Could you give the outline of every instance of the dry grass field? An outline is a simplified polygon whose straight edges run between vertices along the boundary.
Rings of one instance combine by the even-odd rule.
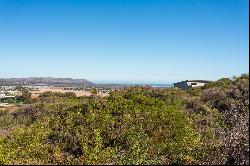
[[[31,91],[32,95],[32,98],[36,98],[37,97],[41,94],[48,91],[53,92],[58,92],[62,93],[71,92],[75,93],[77,97],[82,96],[89,96],[92,94],[88,91],[84,91],[84,90],[79,91],[71,90],[64,90],[62,86],[62,88],[58,88],[52,87],[51,88],[47,88],[41,89],[35,91]],[[99,93],[97,94],[103,97],[108,96],[108,94],[104,93]]]

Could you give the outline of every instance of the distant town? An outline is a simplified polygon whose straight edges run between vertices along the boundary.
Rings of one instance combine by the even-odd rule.
[[[23,100],[21,99],[24,91],[30,92],[31,98],[35,98],[42,94],[46,92],[72,93],[74,93],[77,97],[84,96],[91,96],[93,88],[95,89],[98,96],[104,97],[109,95],[110,91],[118,90],[125,87],[134,86],[142,86],[147,87],[164,89],[165,88],[179,88],[184,90],[190,87],[196,87],[203,86],[211,81],[197,80],[188,80],[180,82],[175,83],[172,85],[162,85],[158,84],[152,85],[142,84],[138,85],[132,84],[96,84],[84,79],[59,78],[45,77],[47,78],[39,77],[36,78],[32,77],[30,78],[18,78],[4,79],[0,79],[0,108],[14,107],[23,105]]]
[[[95,89],[97,91],[97,95],[98,95],[102,97],[108,96],[109,92],[115,90],[110,88],[84,87],[71,87],[67,86],[63,87],[57,87],[57,86],[42,84],[44,85],[33,85],[19,86],[21,85],[16,86],[14,85],[10,86],[6,85],[4,86],[0,86],[0,108],[3,107],[14,107],[20,105],[24,104],[23,103],[19,98],[24,94],[21,94],[25,91],[27,91],[31,93],[31,98],[35,98],[45,92],[49,92],[70,93],[74,93],[77,97],[84,96],[89,96],[92,94],[90,90]]]

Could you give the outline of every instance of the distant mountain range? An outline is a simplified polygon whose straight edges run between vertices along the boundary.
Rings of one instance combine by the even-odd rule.
[[[37,85],[53,86],[60,87],[87,87],[106,88],[117,88],[133,86],[143,86],[148,85],[154,87],[163,88],[172,87],[172,85],[168,84],[122,84],[100,84],[102,83],[97,84],[89,81],[85,79],[80,79],[64,78],[44,77],[30,77],[26,78],[10,78],[6,79],[4,78],[0,78],[0,86],[18,86]]]
[[[9,79],[0,78],[0,86],[9,85],[17,86],[18,85],[22,86],[27,85],[40,85],[57,86],[82,86],[87,87],[94,86],[95,84],[85,79],[62,78],[44,77],[31,77],[27,78],[7,78]]]

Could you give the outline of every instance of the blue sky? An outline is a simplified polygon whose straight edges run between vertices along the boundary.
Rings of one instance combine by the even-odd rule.
[[[97,82],[138,82],[169,83],[189,79],[200,79],[215,80],[222,77],[230,77],[244,73],[248,73],[249,63],[249,0],[243,0],[66,0],[0,0],[0,77],[21,77],[42,76],[84,78]]]

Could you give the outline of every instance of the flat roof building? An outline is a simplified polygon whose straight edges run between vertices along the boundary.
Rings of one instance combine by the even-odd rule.
[[[174,83],[174,87],[176,87],[180,88],[184,90],[192,87],[198,87],[203,86],[207,83],[211,82],[212,81],[202,80],[187,80],[185,81]]]

